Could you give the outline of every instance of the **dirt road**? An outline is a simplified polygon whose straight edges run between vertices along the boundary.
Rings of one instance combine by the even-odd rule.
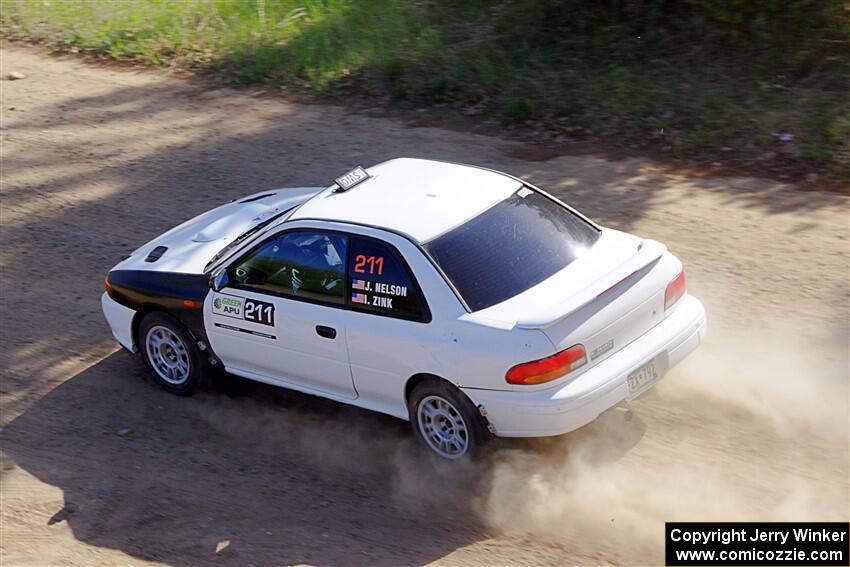
[[[26,79],[2,82],[2,248],[2,441],[0,561],[4,565],[161,565],[428,564],[661,564],[664,520],[848,520],[848,199],[834,194],[808,193],[767,180],[740,178],[688,179],[663,174],[649,162],[572,155],[537,163],[508,158],[511,141],[403,124],[334,107],[293,105],[252,91],[214,90],[160,73],[98,68],[4,44],[1,74],[22,71]],[[666,242],[687,265],[690,289],[706,302],[710,319],[709,341],[649,394],[632,404],[634,420],[613,412],[581,431],[556,439],[507,444],[486,462],[436,470],[423,460],[402,422],[258,384],[233,397],[212,390],[187,400],[168,395],[147,380],[140,362],[117,348],[99,312],[103,273],[136,246],[182,220],[222,202],[270,187],[324,184],[354,164],[370,164],[397,156],[426,157],[481,164],[531,179],[605,224]]]

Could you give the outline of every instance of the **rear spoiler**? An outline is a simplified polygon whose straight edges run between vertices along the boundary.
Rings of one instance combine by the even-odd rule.
[[[635,255],[619,266],[593,282],[574,295],[553,305],[550,305],[524,316],[517,320],[516,327],[531,329],[545,329],[557,323],[590,303],[603,293],[650,264],[657,261],[667,250],[666,246],[658,241],[650,240],[642,240]]]

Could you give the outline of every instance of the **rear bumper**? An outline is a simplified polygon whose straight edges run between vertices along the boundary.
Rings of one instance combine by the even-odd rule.
[[[120,304],[111,298],[107,293],[103,293],[101,300],[103,313],[111,329],[113,335],[118,342],[125,348],[131,352],[135,352],[135,347],[133,339],[132,326],[133,321],[136,311]]]
[[[530,392],[484,390],[467,388],[463,390],[477,406],[483,405],[496,434],[503,437],[534,437],[558,435],[574,430],[594,420],[599,414],[629,398],[627,376],[654,358],[659,379],[699,345],[707,330],[705,311],[700,301],[687,294],[674,311],[662,322],[621,350],[566,384],[561,384],[552,388]]]

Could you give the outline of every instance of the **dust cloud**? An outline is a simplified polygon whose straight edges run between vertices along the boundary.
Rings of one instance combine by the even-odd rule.
[[[604,552],[605,556],[630,564],[662,562],[664,521],[715,521],[848,520],[848,422],[847,329],[811,330],[801,336],[804,323],[782,320],[761,325],[759,333],[737,331],[715,323],[703,345],[648,394],[632,403],[633,419],[616,410],[602,415],[596,422],[572,434],[497,453],[490,466],[490,489],[480,500],[480,512],[491,527],[505,533],[519,533],[559,541],[582,553]]]
[[[406,517],[468,518],[488,536],[529,537],[543,545],[562,545],[585,557],[632,564],[662,562],[664,521],[715,521],[846,520],[848,515],[848,397],[846,335],[844,330],[809,329],[804,337],[796,334],[805,324],[789,322],[762,325],[762,333],[738,332],[713,320],[707,341],[654,389],[630,404],[631,414],[615,408],[581,430],[561,437],[531,440],[495,440],[492,453],[479,460],[462,463],[437,463],[418,447],[406,423],[392,418],[259,384],[237,402],[219,394],[208,394],[197,416],[221,433],[239,439],[248,451],[279,455],[284,462],[298,462],[341,490],[368,493],[385,490],[395,508]]]

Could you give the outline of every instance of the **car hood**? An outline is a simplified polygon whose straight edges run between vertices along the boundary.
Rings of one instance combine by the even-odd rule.
[[[188,220],[141,246],[113,269],[144,270],[187,273],[201,273],[214,255],[240,235],[272,216],[304,202],[325,188],[307,187],[272,190],[257,193],[220,206]],[[151,263],[145,259],[158,247],[165,247],[159,258]]]

